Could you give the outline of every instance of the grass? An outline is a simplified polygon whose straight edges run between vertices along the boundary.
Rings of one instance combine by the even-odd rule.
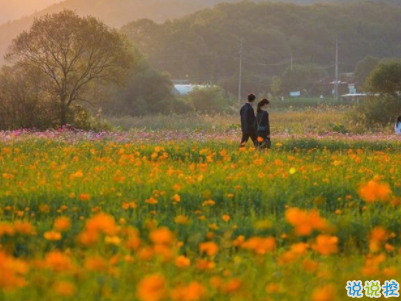
[[[126,142],[73,140],[68,143],[52,138],[32,138],[28,137],[1,143],[0,160],[2,165],[0,199],[0,300],[138,300],[142,301],[175,300],[300,300],[326,301],[347,299],[345,287],[348,280],[390,280],[399,275],[400,222],[401,170],[395,167],[401,163],[398,141],[387,141],[384,149],[374,142],[341,140],[279,140],[273,150],[267,153],[246,149],[238,150],[236,144],[222,141],[139,143],[135,140]]]
[[[334,132],[356,134],[381,132],[392,133],[393,131],[392,125],[385,127],[375,127],[369,128],[364,125],[353,122],[350,116],[352,108],[349,104],[331,103],[318,103],[313,100],[304,100],[307,106],[300,106],[298,101],[298,106],[292,104],[293,100],[286,102],[284,107],[280,107],[282,103],[273,103],[271,109],[269,110],[270,116],[271,129],[274,134],[321,134]],[[125,131],[134,130],[145,130],[156,131],[161,130],[184,131],[224,132],[232,130],[237,130],[240,128],[239,113],[207,115],[203,114],[190,113],[183,115],[157,115],[142,117],[113,117],[109,116],[105,118],[111,125]],[[235,112],[239,111],[239,108],[235,108]]]

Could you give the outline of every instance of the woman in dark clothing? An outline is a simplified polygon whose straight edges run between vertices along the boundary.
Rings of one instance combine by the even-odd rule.
[[[268,114],[267,110],[270,103],[268,99],[264,99],[258,103],[257,110],[256,120],[257,126],[256,124],[257,132],[258,148],[261,149],[266,149],[271,147],[270,132],[269,114]]]

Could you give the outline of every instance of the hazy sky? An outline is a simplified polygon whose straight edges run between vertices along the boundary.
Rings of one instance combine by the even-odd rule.
[[[0,0],[0,24],[3,23],[20,18],[26,15],[29,15],[35,12],[35,10],[41,10],[45,8],[49,5],[56,3],[61,2],[61,0]]]

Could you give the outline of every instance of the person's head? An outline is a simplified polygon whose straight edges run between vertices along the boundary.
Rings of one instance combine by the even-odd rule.
[[[270,101],[266,99],[261,100],[258,104],[257,111],[259,113],[263,111],[267,110],[268,106],[270,103]]]
[[[249,103],[253,103],[256,99],[256,96],[253,94],[249,94],[248,97],[248,101]]]
[[[400,123],[401,121],[401,117],[400,115],[397,119],[397,123]]]

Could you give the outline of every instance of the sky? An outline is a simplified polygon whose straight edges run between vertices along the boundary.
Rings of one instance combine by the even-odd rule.
[[[60,0],[0,0],[0,24],[20,18],[27,15],[30,15],[36,11],[41,10],[52,4],[57,3],[62,1]]]

